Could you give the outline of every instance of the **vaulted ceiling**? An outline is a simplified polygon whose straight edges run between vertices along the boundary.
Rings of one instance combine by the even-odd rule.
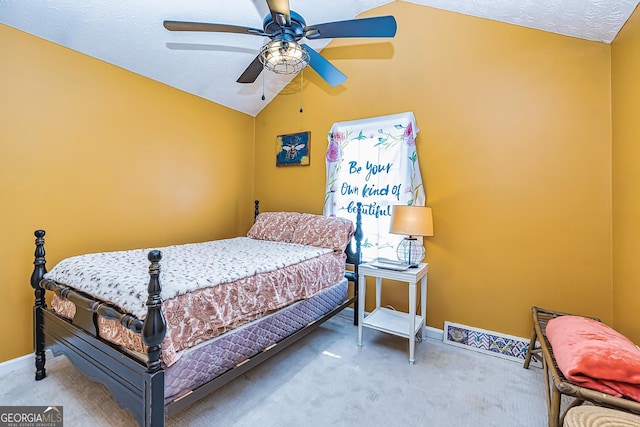
[[[262,77],[250,84],[236,83],[237,79],[251,62],[267,39],[246,34],[167,31],[162,24],[164,20],[178,20],[236,25],[260,29],[269,9],[265,0],[184,0],[180,1],[158,0],[25,0],[0,2],[0,22],[15,28],[247,114],[255,116],[293,77],[269,73],[264,86]],[[416,0],[409,2],[432,7],[610,44],[640,0]],[[291,9],[303,16],[307,24],[353,19],[361,13],[390,2],[386,0],[290,0]],[[304,40],[310,47],[320,51],[330,40]],[[266,100],[260,99],[264,90]]]

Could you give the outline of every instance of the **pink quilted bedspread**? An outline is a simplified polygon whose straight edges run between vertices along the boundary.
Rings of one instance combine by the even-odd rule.
[[[307,298],[340,281],[344,277],[345,261],[344,253],[331,252],[277,270],[258,274],[214,287],[201,289],[166,300],[162,306],[167,322],[167,333],[162,344],[162,360],[168,366],[176,362],[185,350],[236,327],[240,326],[296,301]],[[98,331],[102,338],[136,352],[144,353],[146,349],[140,336],[125,328],[119,322],[98,317]],[[61,316],[71,318],[75,316],[75,305],[71,302],[54,295],[52,307]]]
[[[578,385],[618,397],[624,397],[640,401],[640,349],[631,341],[613,329],[602,323],[588,318],[577,316],[561,316],[548,321],[546,329],[546,335],[552,347],[555,358],[559,368],[568,380]]]

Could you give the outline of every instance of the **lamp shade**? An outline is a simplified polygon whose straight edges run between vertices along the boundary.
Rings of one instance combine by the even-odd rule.
[[[389,232],[393,234],[398,234],[410,236],[433,236],[433,224],[432,211],[431,207],[421,206],[393,205],[391,222]]]

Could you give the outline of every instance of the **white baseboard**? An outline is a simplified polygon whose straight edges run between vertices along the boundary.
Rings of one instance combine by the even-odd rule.
[[[442,342],[444,334],[443,330],[428,326],[426,328],[426,332],[427,338],[430,338],[435,339]]]
[[[4,362],[0,362],[0,376],[3,376],[12,372],[17,371],[23,371],[31,369],[35,376],[35,357],[34,352],[26,355],[15,358]],[[54,358],[53,353],[49,350],[45,350],[45,357],[47,361]]]
[[[0,363],[0,376],[4,376],[9,374],[14,371],[23,371],[29,369],[29,367],[32,367],[35,375],[35,357],[33,353],[25,355]]]

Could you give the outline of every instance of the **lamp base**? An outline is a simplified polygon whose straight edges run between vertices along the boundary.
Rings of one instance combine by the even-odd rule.
[[[403,239],[399,244],[396,251],[398,259],[401,263],[410,267],[411,268],[416,268],[421,263],[425,256],[425,248],[419,243],[415,237],[409,236]]]

